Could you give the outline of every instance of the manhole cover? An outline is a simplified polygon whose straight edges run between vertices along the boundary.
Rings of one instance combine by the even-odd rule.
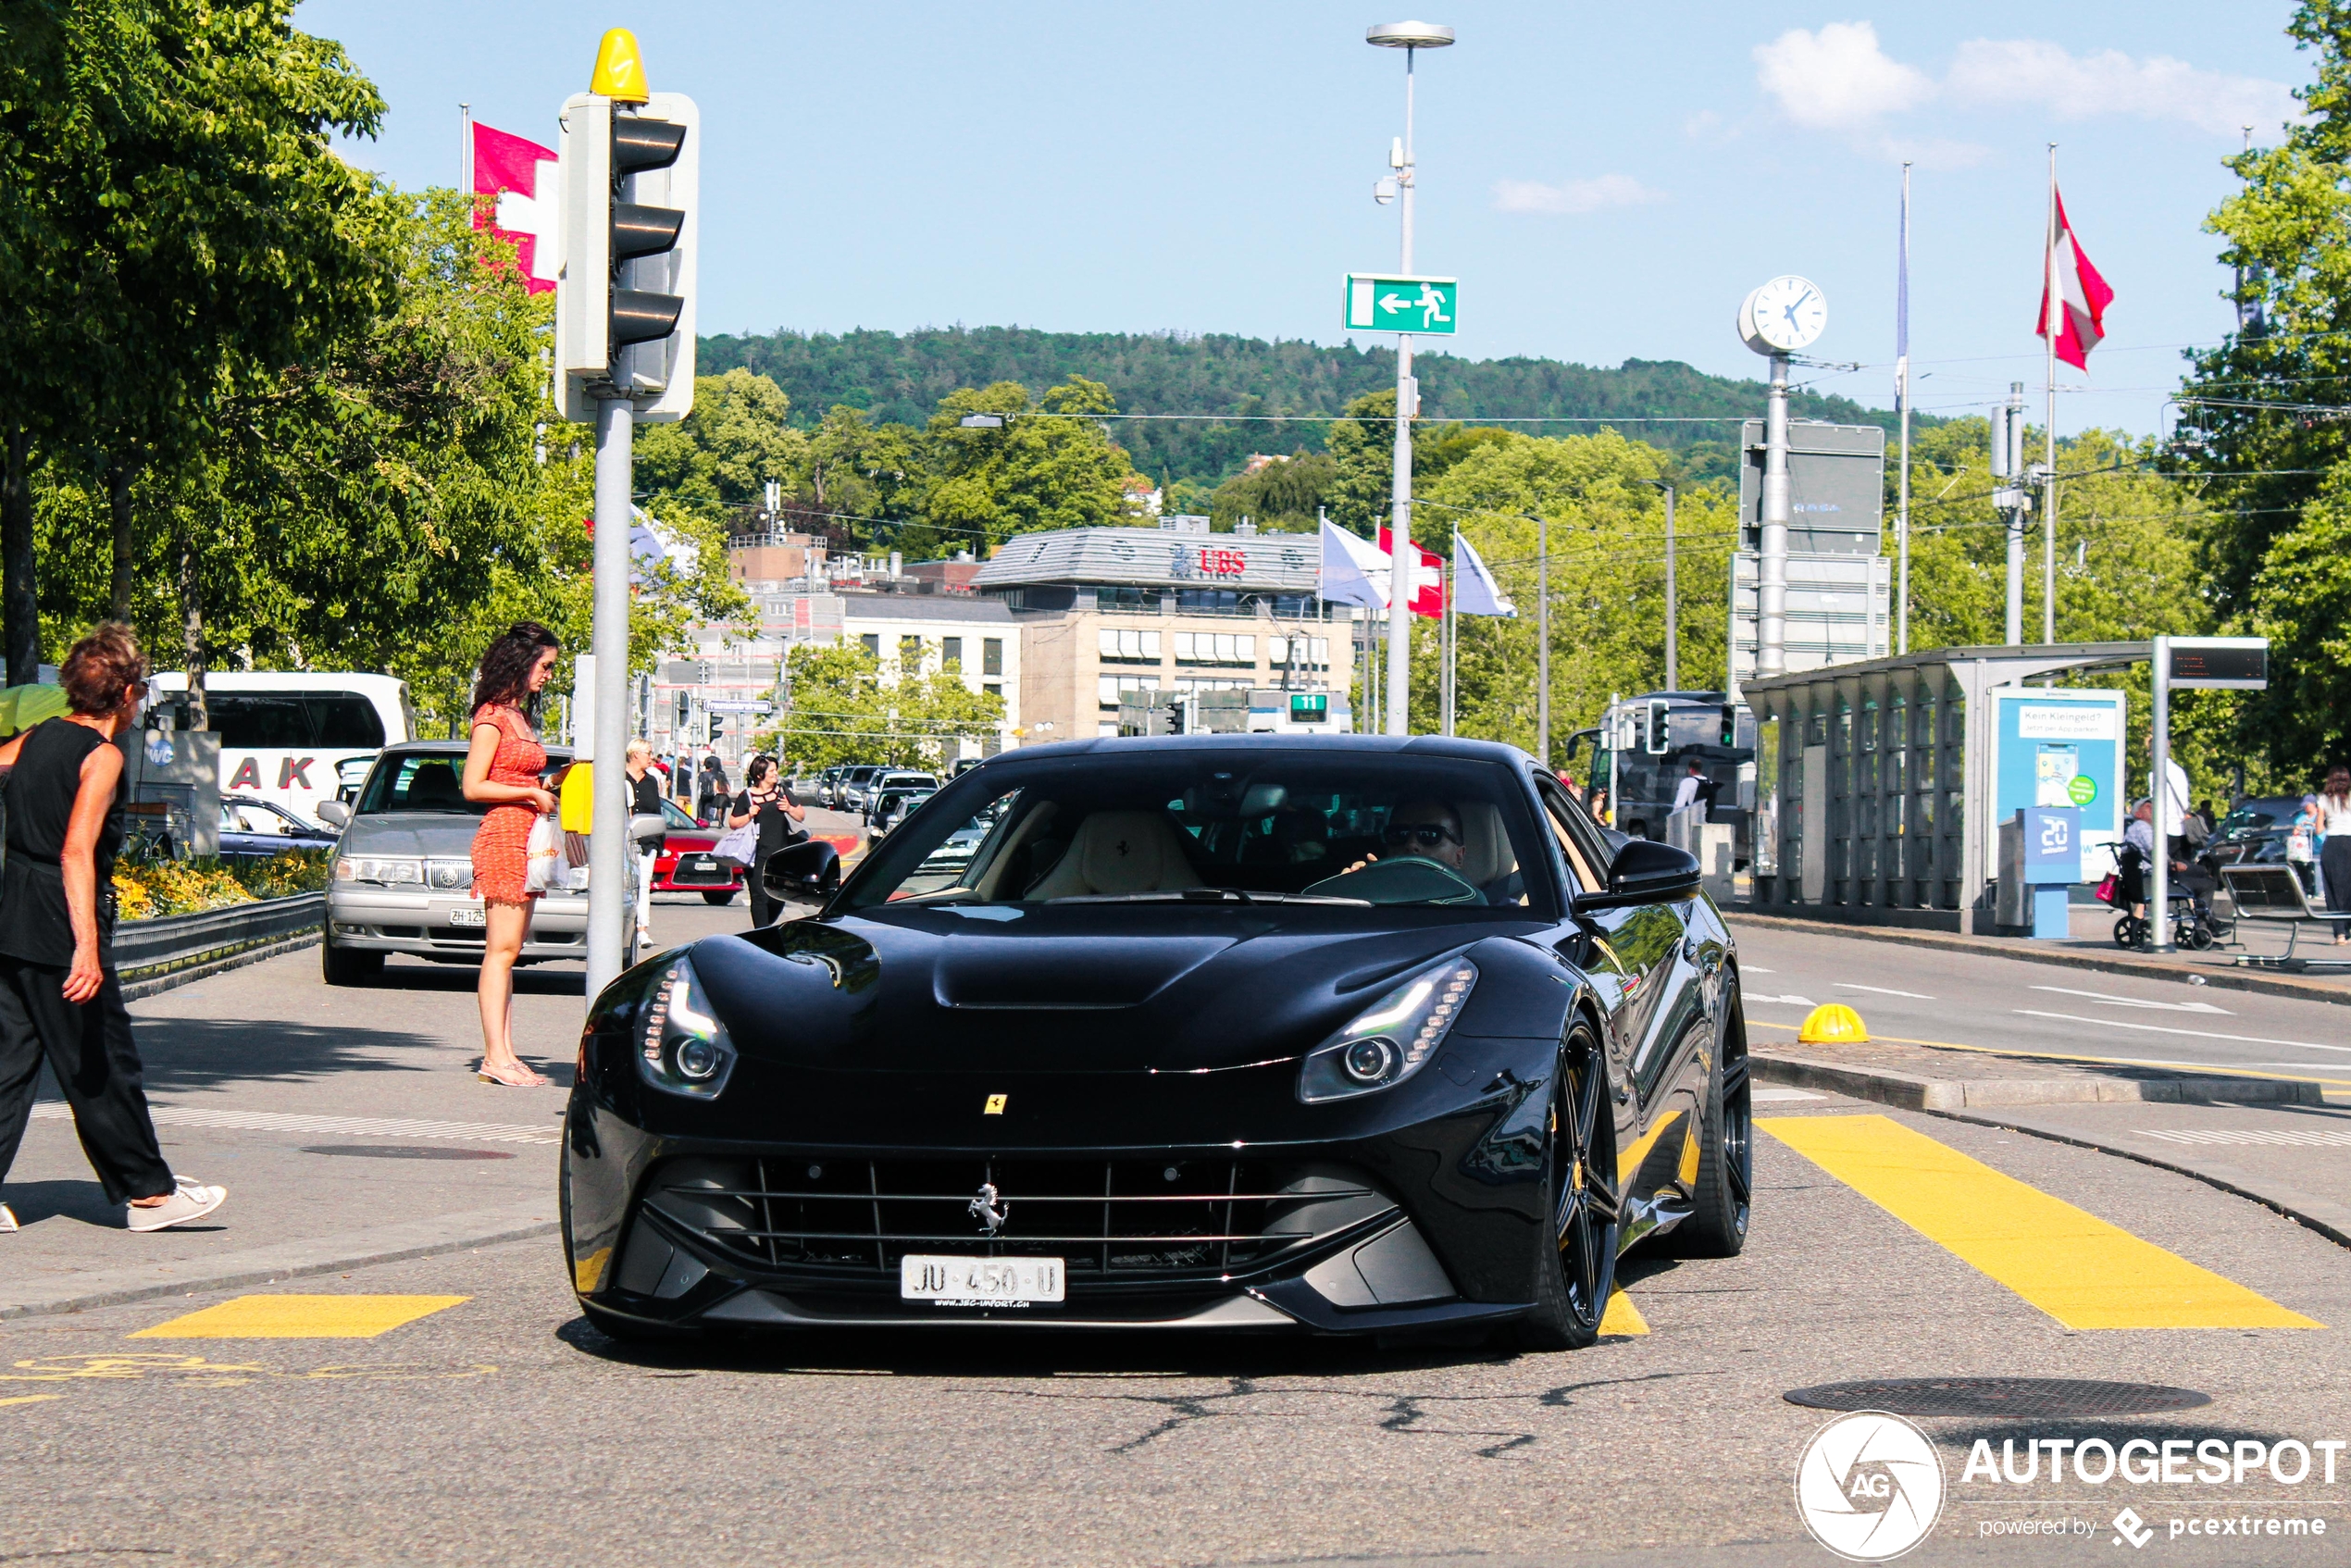
[[[1951,1377],[1867,1380],[1818,1386],[1786,1392],[1783,1398],[1799,1406],[1839,1411],[1872,1410],[1918,1416],[2096,1417],[2182,1411],[2209,1405],[2209,1395],[2175,1387],[2110,1381],[2007,1377]]]
[[[301,1151],[320,1155],[392,1159],[464,1161],[508,1160],[516,1157],[510,1152],[434,1146],[379,1145],[342,1145],[338,1146],[305,1146]]]

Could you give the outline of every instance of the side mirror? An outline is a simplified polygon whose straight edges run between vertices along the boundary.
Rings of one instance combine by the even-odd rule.
[[[827,902],[839,886],[840,877],[839,853],[829,842],[813,838],[777,850],[767,857],[762,872],[764,886],[770,897],[782,901]]]
[[[317,814],[320,821],[330,827],[338,828],[347,827],[351,819],[349,808],[340,800],[329,800],[320,802],[317,809]]]
[[[629,823],[629,837],[641,848],[657,848],[665,840],[666,829],[665,819],[658,814],[632,815]]]
[[[1635,838],[1623,844],[1610,867],[1606,891],[1576,894],[1572,904],[1575,913],[1647,903],[1677,902],[1697,896],[1701,887],[1701,868],[1695,855],[1659,841]]]

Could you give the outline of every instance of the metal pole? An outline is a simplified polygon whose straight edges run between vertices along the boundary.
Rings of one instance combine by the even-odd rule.
[[[1788,467],[1788,357],[1775,353],[1771,356],[1770,392],[1767,405],[1765,469],[1760,504],[1760,553],[1757,674],[1762,679],[1785,674],[1785,622],[1787,543],[1791,500]]]
[[[2153,846],[2148,917],[2152,947],[2158,953],[2174,951],[2168,921],[2169,869],[2169,637],[2158,636],[2153,640],[2152,705],[2152,751],[2149,797],[2153,803]]]
[[[1387,734],[1399,737],[1409,733],[1409,652],[1415,556],[1411,548],[1412,419],[1417,396],[1412,374],[1412,346],[1409,334],[1399,333],[1397,398],[1392,512]],[[1413,145],[1414,49],[1408,47],[1403,168],[1400,172],[1401,273],[1412,273],[1415,170]]]
[[[633,405],[624,397],[601,399],[597,404],[594,502],[592,651],[596,659],[591,744],[597,771],[591,838],[586,994],[591,1002],[628,964],[624,921],[633,902],[628,880],[632,848],[628,840],[628,795],[619,787],[628,730],[626,702],[628,662],[628,590]]]
[[[1897,274],[1897,330],[1896,376],[1900,442],[1898,484],[1897,546],[1898,569],[1897,653],[1909,653],[1910,461],[1910,408],[1908,347],[1908,254],[1910,163],[1902,165],[1899,252]]]
[[[1664,673],[1666,691],[1679,691],[1677,669],[1677,627],[1678,623],[1675,550],[1675,489],[1669,484],[1663,486],[1665,512],[1665,584]]]
[[[1456,733],[1456,699],[1455,683],[1458,644],[1458,624],[1455,599],[1457,585],[1451,561],[1458,558],[1458,533],[1456,529],[1456,543],[1450,558],[1440,567],[1443,605],[1442,733],[1449,738]]]
[[[1537,759],[1546,771],[1549,771],[1550,703],[1548,566],[1548,523],[1546,515],[1537,513]]]
[[[2045,432],[2044,574],[2044,643],[2055,643],[2055,547],[2058,492],[2055,454],[2056,392],[2055,376],[2057,331],[2064,317],[2062,300],[2059,292],[2058,245],[2058,194],[2056,167],[2057,143],[2048,143],[2049,176],[2047,281],[2049,305],[2046,335],[2047,411]]]
[[[458,191],[471,209],[473,204],[474,174],[472,126],[469,102],[461,102],[461,143]]]
[[[2004,643],[2011,647],[2021,644],[2025,513],[2015,502],[2024,494],[2025,476],[2014,472],[2022,443],[2018,426],[2022,415],[2017,384],[2012,384],[2009,402],[1996,410],[1993,432],[1995,478],[2007,478],[2011,504],[2003,508],[2005,537],[2005,591]]]

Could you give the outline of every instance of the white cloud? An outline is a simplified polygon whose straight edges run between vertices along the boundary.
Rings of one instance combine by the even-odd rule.
[[[1632,177],[1608,173],[1592,179],[1571,180],[1553,184],[1526,180],[1500,180],[1494,184],[1495,207],[1501,212],[1557,215],[1586,214],[1607,208],[1653,204],[1666,200],[1664,193],[1649,189]]]
[[[1782,112],[1798,125],[1822,130],[1859,129],[1886,115],[1912,108],[1934,95],[1935,84],[1922,72],[1885,55],[1870,21],[1826,24],[1816,32],[1792,29],[1772,43],[1756,46],[1752,54],[1759,66],[1759,84],[1776,100]]]
[[[2247,125],[2269,131],[2297,116],[2300,110],[2286,84],[2201,69],[2165,56],[2137,59],[2111,49],[2077,58],[2054,42],[1974,40],[1959,45],[1946,82],[1954,97],[1984,104],[2035,104],[2062,121],[2113,115],[2183,121],[2208,131],[2227,134]]]

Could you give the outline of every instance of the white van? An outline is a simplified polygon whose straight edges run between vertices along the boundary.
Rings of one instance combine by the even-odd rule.
[[[379,674],[335,672],[208,672],[205,678],[210,730],[219,737],[221,793],[256,798],[285,808],[307,821],[317,822],[317,804],[337,798],[346,778],[355,786],[383,747],[415,739],[414,711],[405,681]],[[175,705],[186,692],[185,672],[159,672],[152,678],[150,705]]]

